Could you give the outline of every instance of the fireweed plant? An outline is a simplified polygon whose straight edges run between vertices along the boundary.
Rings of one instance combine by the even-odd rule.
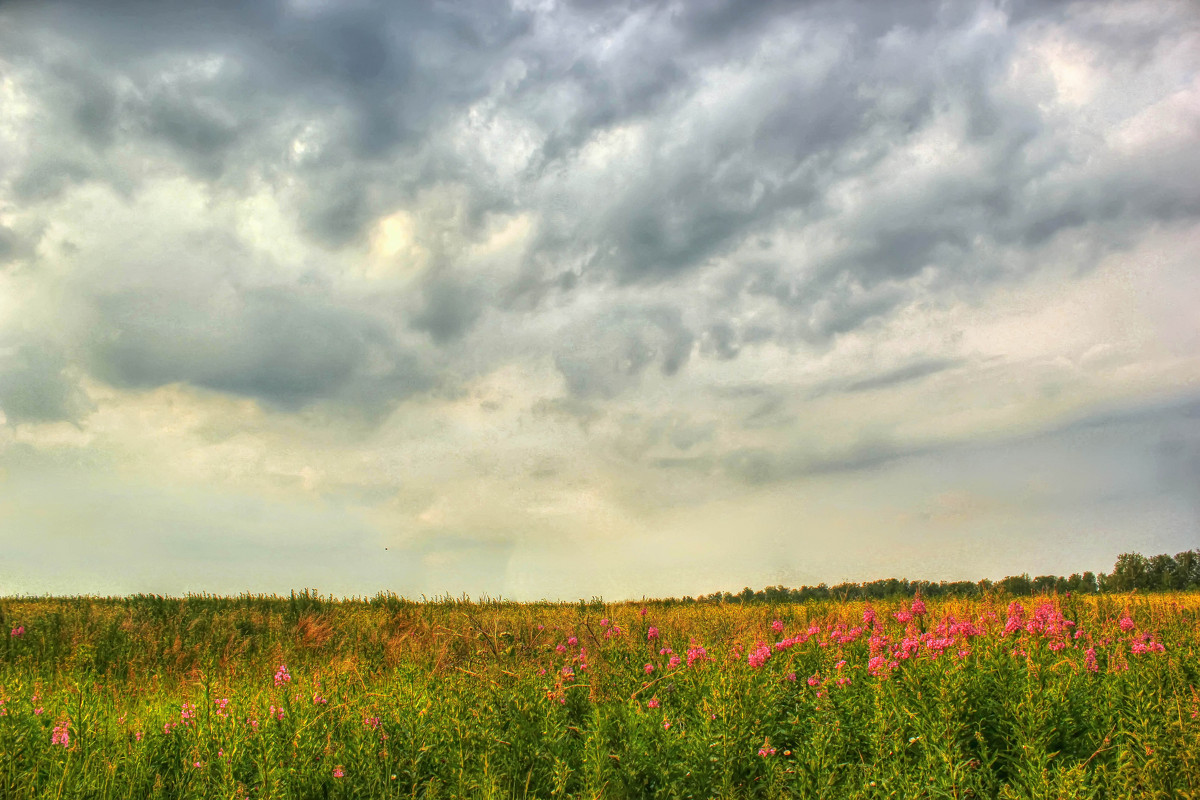
[[[387,594],[368,600],[331,601],[307,592],[287,598],[253,597],[10,599],[1,603],[0,702],[0,798],[728,797],[980,797],[1199,797],[1200,784],[1200,594],[1008,597],[935,602],[911,597],[870,603],[821,601],[776,605],[474,603],[449,599],[416,604]]]

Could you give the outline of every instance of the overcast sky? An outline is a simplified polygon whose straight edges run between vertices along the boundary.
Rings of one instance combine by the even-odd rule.
[[[0,593],[282,592],[306,586],[328,593],[619,599],[898,576],[938,580],[1108,570],[1120,552],[1173,553],[1200,545],[1200,15],[1195,2],[591,2],[366,3],[353,0],[4,2],[0,18]]]

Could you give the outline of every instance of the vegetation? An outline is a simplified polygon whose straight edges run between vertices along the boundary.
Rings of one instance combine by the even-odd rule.
[[[726,603],[527,604],[445,600],[417,603],[390,595],[337,602],[306,591],[287,597],[8,598],[0,604],[0,793],[4,798],[782,797],[1200,797],[1200,594],[1049,594],[1019,601],[997,586],[980,597],[820,600],[770,605]]]

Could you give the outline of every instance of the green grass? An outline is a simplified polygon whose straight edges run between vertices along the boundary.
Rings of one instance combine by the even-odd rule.
[[[865,604],[824,601],[773,606],[651,604],[603,604],[413,603],[389,596],[337,603],[306,593],[287,598],[7,599],[0,606],[0,798],[729,797],[844,797],[883,798],[1200,797],[1200,647],[1200,595],[1025,597],[1019,627],[1005,635],[1008,599],[933,602],[907,625],[894,618],[910,601],[876,602],[879,639],[862,628]],[[772,646],[760,667],[752,656],[763,642]],[[689,647],[708,651],[688,665]],[[976,626],[950,628],[947,617]]]

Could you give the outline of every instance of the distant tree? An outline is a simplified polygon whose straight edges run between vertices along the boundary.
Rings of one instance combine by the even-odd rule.
[[[1139,553],[1123,553],[1118,556],[1112,572],[1108,578],[1108,591],[1123,592],[1148,588],[1149,582],[1149,577],[1147,569],[1147,559]]]
[[[1027,573],[1020,576],[1009,576],[1000,581],[999,585],[1006,592],[1013,595],[1028,595],[1032,593],[1032,582]]]

